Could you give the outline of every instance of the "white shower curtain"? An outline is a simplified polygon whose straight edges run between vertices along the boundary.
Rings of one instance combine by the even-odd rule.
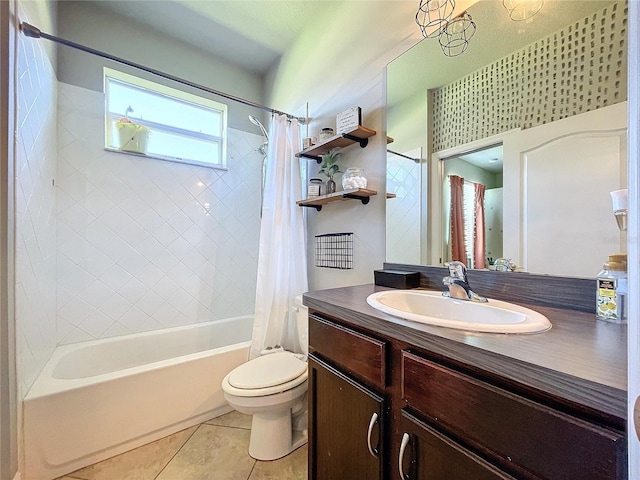
[[[264,348],[278,344],[291,351],[300,352],[293,301],[296,297],[307,290],[306,243],[305,239],[303,209],[296,204],[296,200],[302,198],[302,184],[300,170],[300,160],[294,156],[299,149],[299,127],[297,119],[289,120],[286,116],[273,114],[271,120],[260,237],[254,324],[250,358],[256,358]]]

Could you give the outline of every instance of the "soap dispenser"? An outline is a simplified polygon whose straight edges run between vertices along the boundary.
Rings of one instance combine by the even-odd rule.
[[[596,306],[596,315],[597,319],[613,323],[627,323],[627,296],[628,290],[627,285],[627,254],[615,254],[609,256],[608,261],[604,263],[602,271],[598,273],[597,277]]]

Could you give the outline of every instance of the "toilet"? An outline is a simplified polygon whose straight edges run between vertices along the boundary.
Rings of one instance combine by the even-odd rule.
[[[249,455],[258,460],[274,460],[285,456],[307,442],[307,426],[306,421],[307,409],[306,398],[308,373],[306,359],[308,344],[308,310],[302,303],[302,296],[297,296],[293,307],[297,320],[298,333],[303,354],[297,354],[287,351],[279,351],[268,353],[244,363],[230,372],[222,381],[222,387],[226,401],[238,412],[253,415],[249,448]]]

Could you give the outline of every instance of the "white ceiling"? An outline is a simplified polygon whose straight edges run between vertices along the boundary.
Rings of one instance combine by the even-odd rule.
[[[237,64],[252,72],[263,75],[273,66],[306,26],[324,16],[325,11],[338,10],[345,1],[358,2],[367,9],[367,0],[288,0],[93,0],[95,4],[124,16],[132,18],[180,40]],[[529,21],[515,22],[510,20],[501,0],[479,0],[468,9],[477,25],[477,31],[465,53],[455,58],[443,57],[437,39],[425,39],[390,64],[388,72],[388,104],[392,105],[426,88],[434,88],[444,85],[535,41],[544,36],[611,4],[614,0],[546,0],[540,12]],[[389,4],[388,12],[404,10],[416,11],[420,0],[413,0],[415,8],[404,8],[410,2],[403,0],[370,0]],[[418,31],[413,14],[407,16],[406,22]],[[458,0],[458,3],[472,3],[476,0]],[[380,31],[379,36],[385,36],[388,32]]]
[[[502,144],[457,156],[455,158],[462,160],[486,170],[495,173],[503,172],[503,148]]]
[[[527,21],[517,22],[511,20],[501,0],[480,0],[469,8],[468,12],[477,26],[476,34],[470,41],[468,49],[459,57],[444,57],[437,39],[425,39],[390,64],[388,71],[388,104],[393,105],[422,91],[443,86],[546,36],[613,3],[613,0],[546,0],[540,12]]]
[[[173,37],[207,51],[214,55],[235,63],[252,72],[263,75],[280,57],[291,43],[307,25],[320,15],[322,11],[336,7],[341,2],[316,0],[299,0],[289,1],[267,0],[129,0],[95,0],[96,5],[150,26]]]

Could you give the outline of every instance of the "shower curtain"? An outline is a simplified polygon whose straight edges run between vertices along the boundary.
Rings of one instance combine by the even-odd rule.
[[[289,120],[286,116],[273,114],[271,119],[260,238],[254,324],[250,358],[256,358],[264,348],[278,344],[291,351],[300,352],[293,300],[308,289],[303,209],[296,204],[296,200],[302,198],[302,185],[299,159],[294,156],[299,149],[299,125],[296,119]]]

